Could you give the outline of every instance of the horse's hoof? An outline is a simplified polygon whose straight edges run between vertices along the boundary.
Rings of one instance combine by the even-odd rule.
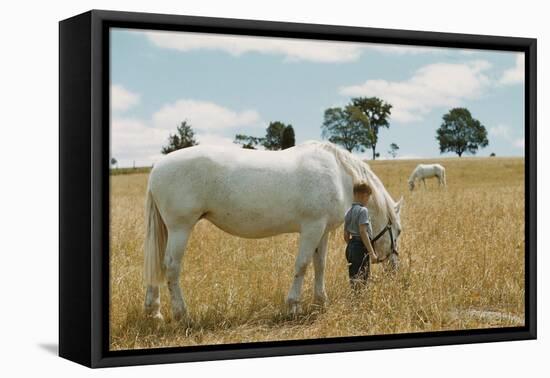
[[[161,314],[160,310],[156,310],[156,311],[146,308],[145,310],[145,314],[146,318],[151,319],[158,321],[163,321],[164,319],[163,315]]]
[[[146,319],[148,319],[154,322],[158,323],[162,323],[164,322],[164,318],[162,314],[159,312],[160,313],[152,314],[146,314]]]
[[[180,322],[185,321],[188,319],[188,315],[186,310],[181,310],[183,311],[179,311],[173,312],[172,316],[172,320],[176,322]]]
[[[293,317],[297,316],[300,313],[301,309],[299,301],[295,300],[287,300],[288,314]]]
[[[164,319],[163,315],[159,312],[155,314],[150,317],[156,321],[159,321],[160,322],[164,321]]]
[[[327,304],[328,300],[328,298],[326,294],[321,294],[323,295],[315,295],[314,298],[313,303],[318,306],[323,307]]]

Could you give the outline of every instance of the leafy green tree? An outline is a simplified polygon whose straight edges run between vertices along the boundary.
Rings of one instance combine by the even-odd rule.
[[[112,166],[116,167],[118,163],[117,159],[113,157],[112,157],[110,162]]]
[[[363,127],[368,127],[372,130],[369,135],[370,139],[370,147],[372,150],[373,161],[378,156],[376,152],[376,146],[378,142],[378,134],[381,127],[389,128],[389,118],[391,114],[392,105],[377,97],[359,97],[351,99],[351,104],[360,109],[370,122]]]
[[[350,152],[355,151],[363,152],[366,148],[370,148],[371,132],[370,128],[364,127],[369,121],[359,108],[349,105],[344,108],[336,107],[327,109],[324,114],[324,121],[322,125],[322,137],[327,139],[331,142],[342,146]]]
[[[170,134],[168,140],[168,145],[162,147],[161,152],[165,154],[184,148],[190,147],[198,144],[194,137],[194,132],[192,129],[191,125],[188,124],[187,121],[183,121],[179,127],[178,125],[176,134]]]
[[[259,138],[251,136],[249,136],[241,134],[237,134],[235,137],[234,143],[239,144],[241,144],[243,148],[248,149],[256,149],[257,145],[262,143],[264,139],[265,138]]]
[[[399,146],[395,143],[391,143],[390,146],[388,153],[394,158],[397,156],[397,151],[399,150]]]
[[[291,125],[286,125],[282,122],[278,121],[270,122],[270,123],[266,129],[266,133],[265,137],[257,137],[240,134],[235,135],[234,143],[240,144],[244,147],[242,148],[255,149],[257,145],[262,145],[267,150],[280,150],[288,147],[284,147],[284,142],[283,140],[285,132],[287,133],[287,142],[289,147],[295,144],[294,135],[294,131]]]
[[[277,121],[270,123],[266,130],[266,135],[262,144],[263,144],[264,148],[268,150],[280,150],[282,147],[282,139],[283,133],[286,127],[284,123]]]
[[[286,149],[295,146],[295,134],[292,125],[287,125],[283,131],[282,136],[281,145],[281,149]]]
[[[489,143],[487,137],[487,131],[484,125],[478,120],[473,118],[469,110],[465,108],[454,108],[443,116],[443,123],[437,131],[436,138],[439,142],[441,153],[448,152],[455,152],[460,158],[466,152],[473,154],[480,148],[486,147]]]

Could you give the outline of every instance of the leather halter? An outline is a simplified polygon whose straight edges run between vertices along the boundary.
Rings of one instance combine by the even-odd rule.
[[[378,262],[380,262],[384,261],[392,254],[398,255],[398,251],[397,250],[392,228],[392,224],[391,220],[388,220],[388,222],[386,226],[372,239],[371,240],[374,249],[374,243],[379,239],[387,232],[389,232],[391,244],[391,253],[385,256],[384,259],[378,260]]]

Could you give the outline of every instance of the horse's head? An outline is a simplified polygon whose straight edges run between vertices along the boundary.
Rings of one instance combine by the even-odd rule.
[[[403,197],[394,205],[392,209],[389,209],[388,222],[386,226],[375,236],[373,240],[375,244],[375,250],[378,256],[378,261],[383,261],[389,258],[391,265],[395,268],[397,268],[398,262],[399,244],[399,240],[402,230],[400,215],[403,203]]]
[[[413,191],[415,187],[415,184],[413,180],[409,180],[408,183],[410,192],[411,191]]]

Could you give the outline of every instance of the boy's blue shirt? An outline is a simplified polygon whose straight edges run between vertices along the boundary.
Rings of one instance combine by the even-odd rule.
[[[372,229],[368,209],[359,202],[354,202],[351,208],[346,212],[345,217],[345,222],[344,226],[345,230],[349,232],[353,236],[360,236],[359,227],[362,224],[366,224],[368,236],[372,239]]]

